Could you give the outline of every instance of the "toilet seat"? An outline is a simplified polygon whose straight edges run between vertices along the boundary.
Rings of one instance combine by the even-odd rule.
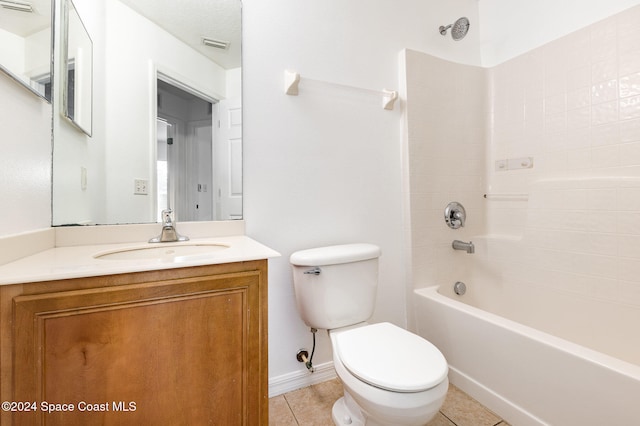
[[[378,323],[348,330],[337,333],[335,337],[336,351],[342,363],[349,372],[360,380],[373,386],[395,392],[419,392],[427,390],[441,383],[447,377],[448,367],[445,358],[435,346],[426,340],[408,331],[389,323]]]

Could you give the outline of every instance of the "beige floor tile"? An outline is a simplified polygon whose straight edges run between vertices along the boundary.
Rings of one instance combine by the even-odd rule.
[[[269,426],[299,426],[283,394],[276,397],[270,398],[269,403]]]
[[[457,426],[493,426],[501,422],[501,419],[494,414],[479,403],[464,393],[454,386],[450,385],[446,400],[440,411]]]
[[[316,389],[318,393],[324,396],[324,397],[332,399],[334,401],[342,397],[344,393],[343,386],[340,380],[336,378],[332,380],[326,381],[312,386],[312,388]]]
[[[439,413],[425,426],[457,426],[453,423],[443,415]]]
[[[341,397],[343,392],[341,383],[336,379],[318,384],[285,394],[286,400],[294,413],[298,424],[306,426],[323,426],[332,425],[331,410],[334,403],[337,399]]]
[[[334,379],[272,398],[270,401],[269,426],[326,426],[333,425],[331,417],[331,410],[335,401],[343,395],[343,388],[339,379]],[[427,426],[511,426],[453,385],[450,385],[446,400],[440,412]]]

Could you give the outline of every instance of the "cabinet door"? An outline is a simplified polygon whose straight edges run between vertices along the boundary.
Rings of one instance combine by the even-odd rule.
[[[13,413],[14,424],[79,425],[230,425],[259,424],[259,374],[249,374],[259,370],[259,306],[259,271],[240,273],[15,297],[14,302],[14,397],[16,401],[32,401],[37,406],[34,412]]]

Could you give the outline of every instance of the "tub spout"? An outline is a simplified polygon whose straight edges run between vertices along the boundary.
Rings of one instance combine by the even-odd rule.
[[[464,242],[459,240],[455,240],[452,242],[452,246],[454,250],[461,250],[465,251],[469,254],[473,254],[475,252],[475,248],[473,242]]]

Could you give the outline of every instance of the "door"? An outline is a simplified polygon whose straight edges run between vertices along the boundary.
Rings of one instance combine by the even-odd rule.
[[[192,221],[209,221],[214,220],[213,211],[213,197],[211,191],[213,190],[212,167],[212,143],[213,135],[211,118],[210,120],[198,121],[192,122],[188,124],[188,147],[186,168],[184,172],[187,183],[187,190],[185,194],[187,199],[186,206],[186,210],[181,216],[181,220]]]
[[[215,142],[214,161],[217,177],[217,195],[218,199],[217,208],[218,218],[224,220],[233,220],[242,219],[242,118],[241,99],[227,99],[219,102],[219,136]]]

